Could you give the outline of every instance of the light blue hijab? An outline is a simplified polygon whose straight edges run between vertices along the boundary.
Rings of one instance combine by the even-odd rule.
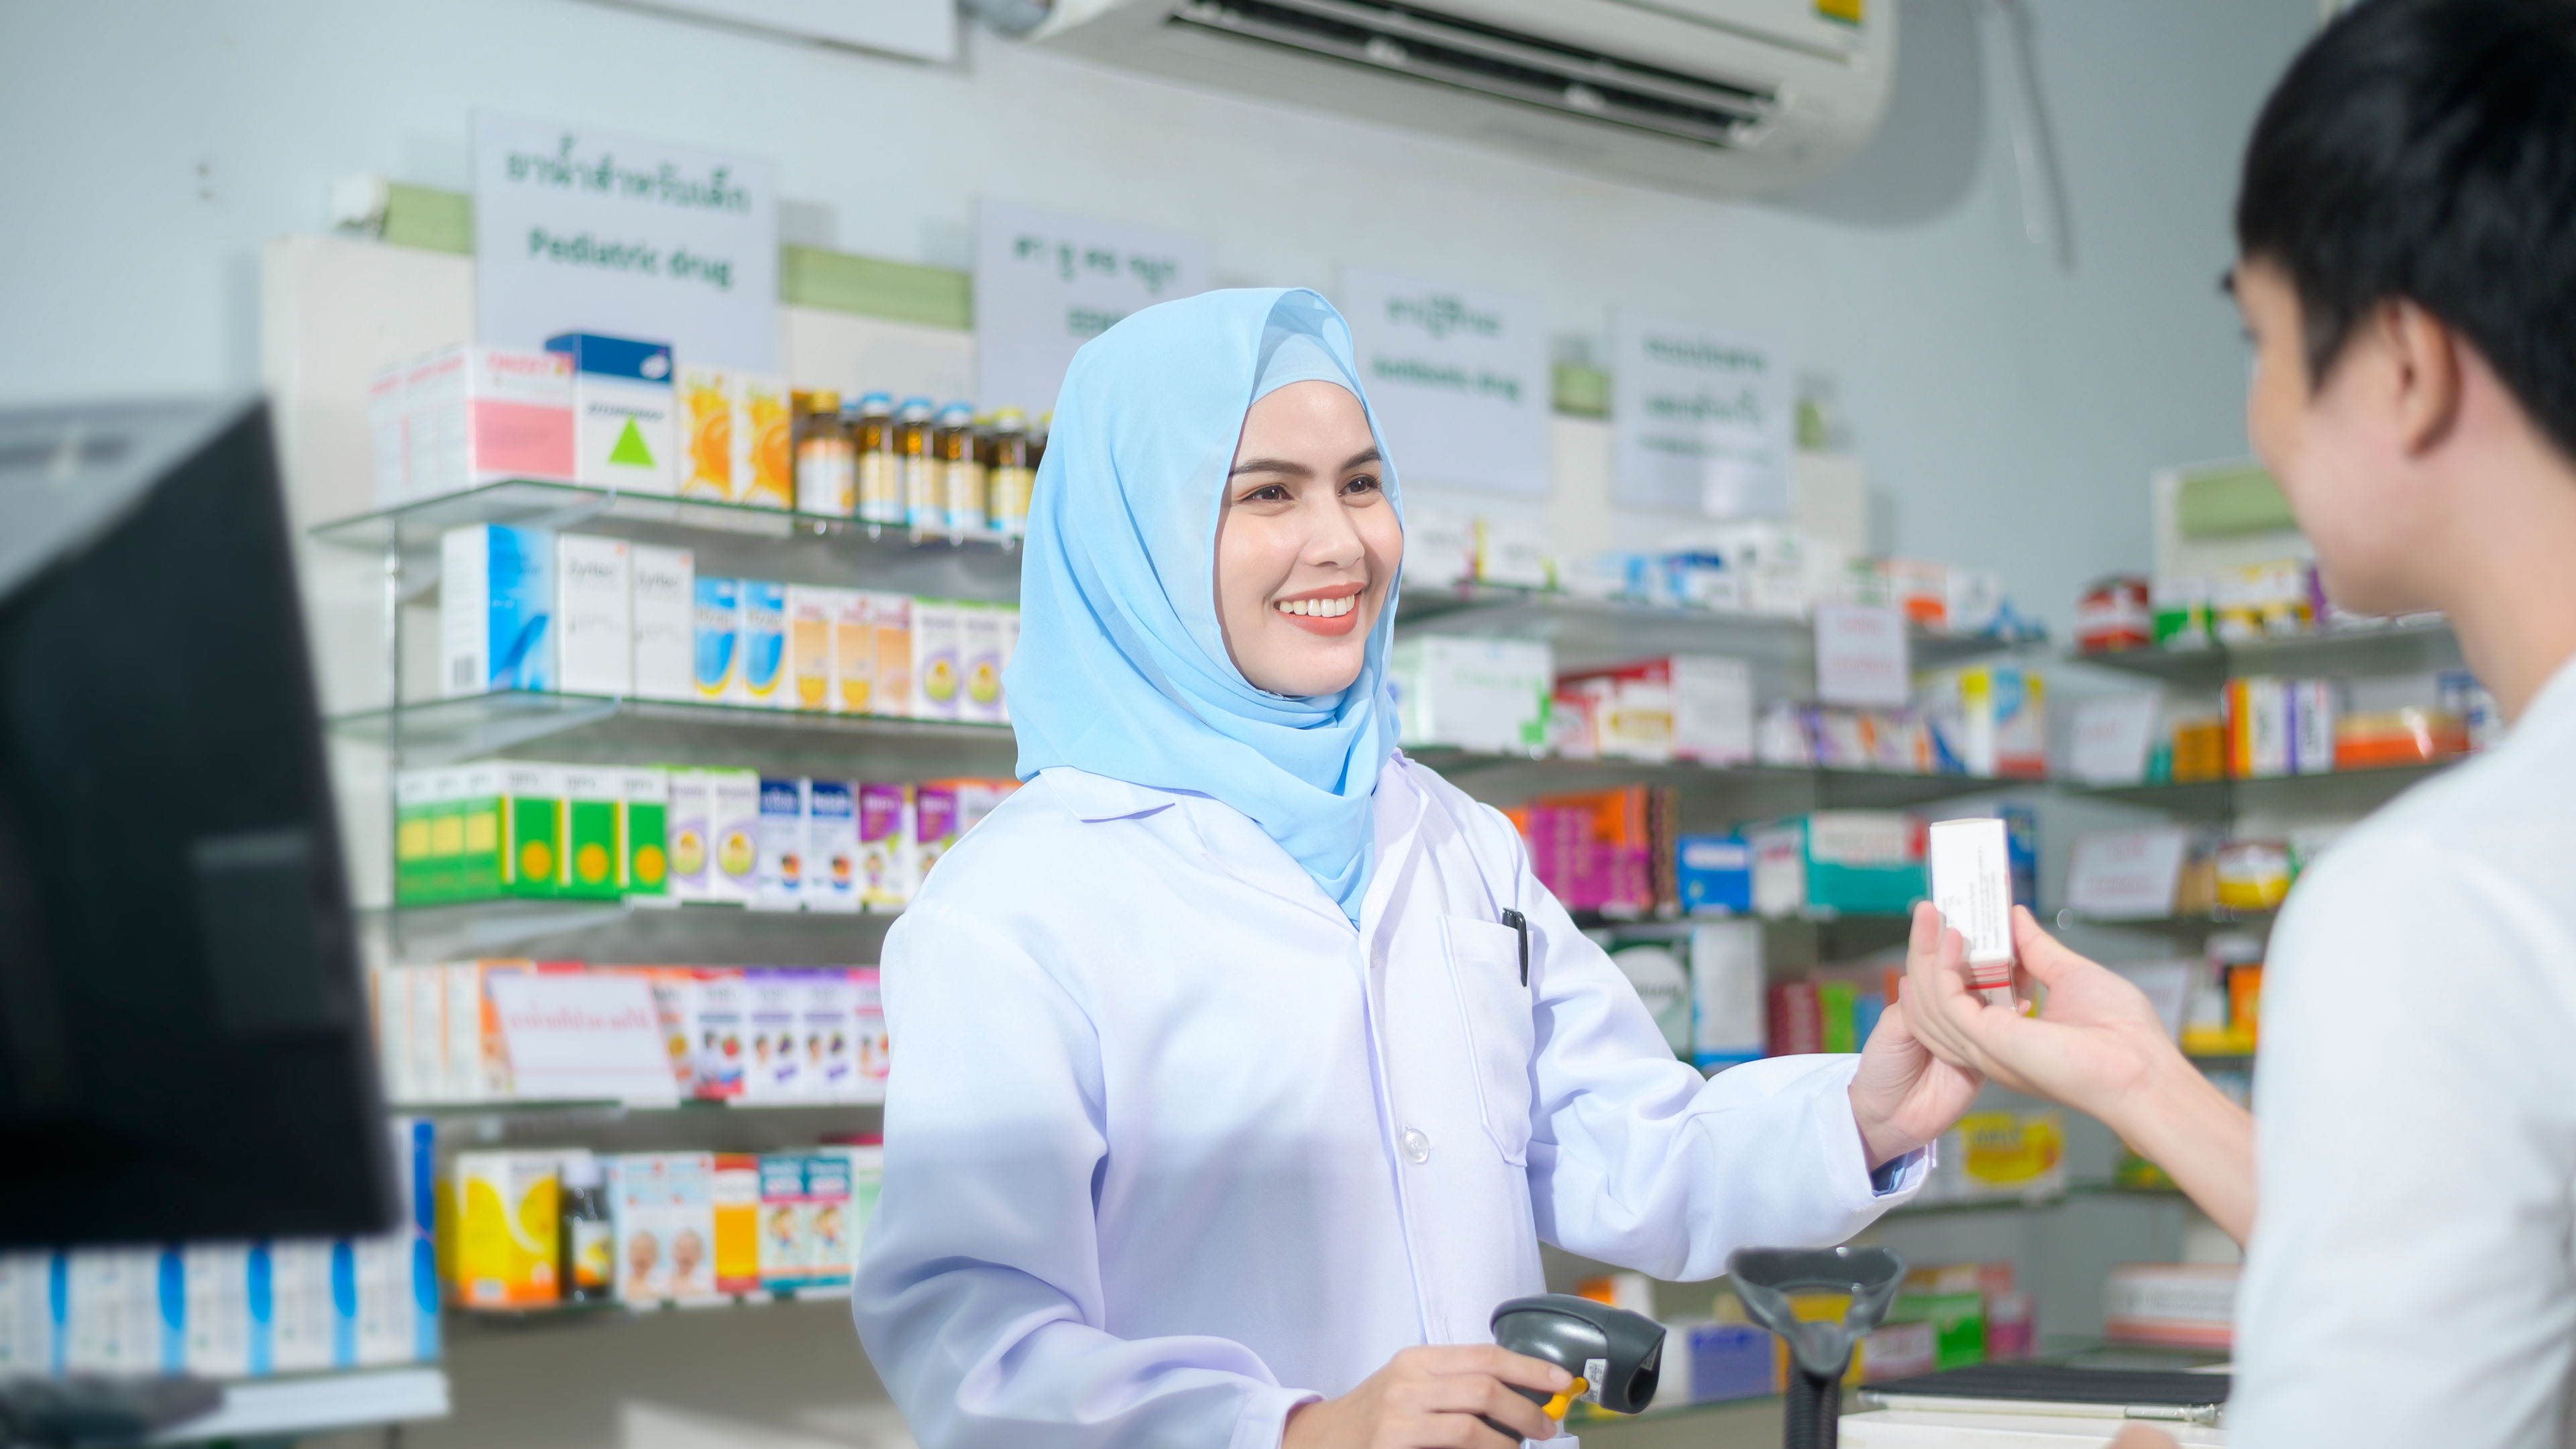
[[[1052,766],[1070,766],[1145,787],[1202,793],[1257,822],[1355,922],[1369,881],[1373,850],[1372,791],[1399,733],[1384,670],[1397,598],[1392,579],[1358,679],[1340,694],[1299,699],[1254,687],[1230,660],[1214,605],[1214,546],[1225,484],[1248,408],[1266,393],[1299,380],[1331,380],[1365,403],[1346,323],[1321,295],[1306,289],[1239,289],[1207,293],[1138,311],[1082,347],[1059,395],[1029,515],[1023,567],[1021,635],[1005,681],[1023,781]],[[1400,508],[1392,463],[1379,469],[1389,506]]]

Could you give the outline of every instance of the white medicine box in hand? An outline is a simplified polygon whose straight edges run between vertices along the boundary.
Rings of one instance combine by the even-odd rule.
[[[1971,986],[1992,1003],[2005,1004],[2011,1000],[2012,971],[2015,961],[2011,922],[2012,890],[2007,823],[1999,818],[1972,818],[1934,822],[1929,826],[1927,851],[1932,897],[1946,927],[1961,934]]]
[[[583,333],[566,333],[547,339],[546,350],[569,356],[573,369],[573,400],[576,430],[576,479],[584,485],[667,496],[677,491],[676,408],[672,352],[668,344]]]

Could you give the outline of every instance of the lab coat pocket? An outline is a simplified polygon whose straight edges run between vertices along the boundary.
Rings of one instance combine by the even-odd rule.
[[[1482,1123],[1506,1162],[1525,1166],[1531,1127],[1534,1026],[1529,991],[1520,978],[1519,933],[1503,925],[1454,916],[1443,916],[1447,962],[1474,1071]]]

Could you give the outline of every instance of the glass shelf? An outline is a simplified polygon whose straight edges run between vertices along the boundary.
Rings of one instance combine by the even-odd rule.
[[[850,1291],[846,1285],[790,1291],[769,1290],[683,1303],[632,1304],[614,1299],[517,1307],[479,1307],[451,1304],[443,1311],[447,1321],[497,1329],[610,1323],[665,1314],[683,1315],[820,1302],[847,1302]]]
[[[2215,689],[2228,677],[2255,674],[2342,676],[2431,672],[2464,667],[2457,639],[2447,621],[2435,618],[2368,628],[2339,630],[2188,649],[2142,648],[2068,655],[2070,661],[2144,675],[2181,685]]]
[[[387,1102],[387,1115],[444,1119],[475,1118],[572,1118],[601,1120],[713,1113],[751,1113],[838,1112],[883,1105],[882,1088],[869,1094],[846,1099],[820,1100],[761,1100],[684,1098],[670,1105],[637,1105],[613,1099],[504,1099],[426,1102]]]
[[[579,733],[589,760],[646,761],[667,758],[701,758],[744,765],[747,750],[763,761],[821,760],[827,768],[850,768],[852,760],[872,754],[922,766],[926,755],[942,756],[959,773],[1006,773],[1017,752],[1010,726],[573,694],[517,691],[484,694],[336,715],[329,728],[344,738],[398,749],[404,764],[439,764],[494,754]],[[710,755],[706,748],[720,737],[732,755]]]
[[[405,594],[419,598],[435,585],[441,534],[474,523],[575,530],[639,543],[693,549],[699,572],[818,584],[861,584],[935,597],[1016,599],[1021,557],[1014,541],[990,534],[925,533],[838,517],[536,481],[507,481],[317,525],[308,532],[317,542],[354,551],[395,554],[402,560]]]
[[[2219,909],[2199,914],[2152,917],[2110,917],[2082,914],[2063,908],[2054,916],[2057,929],[2078,928],[2150,932],[2189,938],[2230,930],[2267,930],[2276,916],[2273,911],[2243,911]]]
[[[1412,588],[1401,595],[1398,629],[1537,639],[1551,643],[1560,669],[1676,653],[1716,653],[1773,663],[1807,660],[1813,654],[1813,622],[1799,617],[1732,612],[1584,597],[1557,591],[1469,583],[1451,588]],[[1912,663],[1923,668],[2017,649],[2016,641],[1918,630],[1912,632]]]
[[[1406,756],[1450,778],[1507,770],[1544,773],[1559,788],[1576,788],[1590,781],[1604,784],[1642,781],[1686,787],[1724,788],[1741,792],[1813,790],[1820,808],[1888,808],[1997,790],[2040,786],[2043,781],[1948,774],[1925,774],[1813,766],[1713,765],[1685,761],[1657,762],[1623,759],[1583,759],[1425,745],[1405,747]]]
[[[142,1442],[154,1444],[189,1444],[219,1441],[286,1440],[330,1431],[445,1417],[450,1411],[449,1383],[444,1370],[434,1364],[257,1379],[225,1384],[223,1405],[211,1413],[176,1425]]]
[[[507,899],[369,908],[364,914],[381,922],[405,959],[467,959],[504,954],[591,959],[630,965],[723,963],[753,966],[813,965],[872,961],[897,913],[874,911],[859,913],[769,911],[716,903],[650,904],[628,901]]]
[[[2317,774],[2198,782],[2099,786],[2060,781],[2054,787],[2067,796],[2140,805],[2183,816],[2216,820],[2255,810],[2292,810],[2360,814],[2376,807],[2399,792],[2458,762],[2459,757],[2423,763]]]

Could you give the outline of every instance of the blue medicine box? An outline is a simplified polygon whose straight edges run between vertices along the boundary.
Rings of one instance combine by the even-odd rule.
[[[1677,880],[1684,912],[1694,914],[1746,914],[1752,910],[1751,850],[1741,838],[1731,835],[1684,835],[1677,839]]]

